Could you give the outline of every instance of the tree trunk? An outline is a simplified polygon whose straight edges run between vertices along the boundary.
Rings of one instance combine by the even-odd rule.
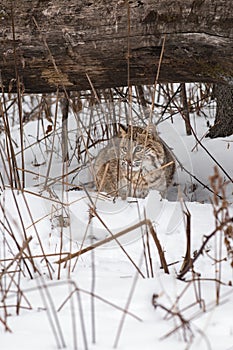
[[[215,121],[214,125],[210,130],[207,136],[212,138],[229,136],[233,134],[233,87],[231,86],[220,84],[216,84],[214,87],[214,97],[216,98],[217,106]]]
[[[163,42],[165,39],[165,47],[159,79],[160,82],[189,82],[193,81],[210,82],[230,82],[233,76],[233,37],[232,0],[156,0],[53,0],[49,1],[27,0],[0,0],[0,86],[5,91],[17,91],[15,80],[19,76],[21,87],[26,93],[51,92],[58,90],[83,90],[90,89],[90,80],[95,88],[104,88],[130,85],[152,84],[155,79]]]

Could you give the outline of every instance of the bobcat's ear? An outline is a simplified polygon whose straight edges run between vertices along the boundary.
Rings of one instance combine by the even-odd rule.
[[[118,123],[119,127],[118,136],[120,137],[125,137],[127,133],[127,127],[122,124],[119,123],[119,125]]]
[[[158,132],[155,125],[151,124],[149,125],[145,128],[146,133],[147,131],[148,133],[148,135],[152,137],[152,138],[156,140],[156,139],[160,139],[159,138]]]

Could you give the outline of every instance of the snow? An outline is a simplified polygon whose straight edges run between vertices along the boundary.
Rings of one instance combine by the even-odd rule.
[[[137,202],[117,199],[115,203],[110,199],[103,196],[97,196],[93,189],[88,189],[88,194],[84,191],[66,191],[66,187],[56,183],[52,185],[50,180],[59,177],[62,173],[61,151],[57,142],[49,175],[47,163],[51,155],[48,141],[25,150],[26,168],[34,173],[26,173],[26,188],[24,194],[8,187],[1,192],[0,201],[5,213],[1,210],[0,219],[7,230],[1,224],[0,259],[12,258],[18,251],[16,240],[21,247],[24,239],[33,236],[29,245],[38,272],[34,271],[28,259],[27,264],[34,279],[31,279],[22,260],[18,267],[23,271],[17,276],[15,264],[10,268],[11,272],[2,275],[0,320],[5,320],[12,333],[5,331],[4,325],[0,322],[1,350],[21,350],[41,349],[52,350],[57,348],[102,350],[116,348],[121,350],[138,349],[153,350],[199,349],[233,350],[233,311],[232,270],[224,243],[219,251],[220,242],[224,238],[213,238],[207,243],[208,252],[204,252],[194,263],[195,277],[189,271],[185,276],[185,281],[177,279],[186,251],[186,217],[184,213],[189,210],[191,218],[191,254],[199,250],[204,240],[216,227],[211,200],[212,193],[197,183],[184,171],[178,168],[174,186],[170,190],[167,199],[161,199],[157,191],[151,191],[148,197]],[[173,124],[167,121],[158,125],[161,136],[172,149],[180,162],[203,183],[208,185],[215,163],[200,145],[195,148],[196,142],[193,136],[186,136],[182,118],[178,115]],[[114,241],[104,244],[73,259],[60,269],[56,261],[60,259],[60,252],[76,252],[81,248],[94,244],[143,220],[145,217],[151,220],[169,266],[169,274],[165,274],[160,265],[159,255],[150,232],[143,236],[145,226],[129,232],[120,237],[118,242]],[[233,137],[214,139],[203,138],[202,143],[232,178]],[[199,140],[207,130],[205,117],[193,116],[193,121]],[[25,124],[25,136],[36,138],[37,122]],[[232,195],[232,183],[228,183],[226,192],[229,205],[229,215],[233,216]],[[91,218],[90,210],[94,203],[102,222],[96,217]],[[15,140],[19,144],[19,131],[17,125],[11,129]],[[88,177],[86,169],[75,179],[75,183]],[[49,190],[43,189],[46,173],[49,178]],[[1,261],[1,268],[7,267],[11,260]],[[7,183],[7,176],[1,163],[1,172]],[[16,315],[16,302],[20,304],[19,315]],[[219,305],[215,305],[219,286]],[[78,167],[74,160],[69,170]],[[49,266],[45,261],[43,254],[48,255]],[[186,322],[181,325],[180,314]],[[8,231],[14,232],[14,241]],[[219,171],[227,182],[226,175]],[[213,260],[220,258],[221,264]],[[215,279],[221,279],[220,286]]]

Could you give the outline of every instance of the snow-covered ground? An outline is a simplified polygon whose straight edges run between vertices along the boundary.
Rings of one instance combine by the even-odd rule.
[[[178,166],[174,185],[169,191],[167,199],[161,199],[157,192],[151,192],[147,199],[136,202],[106,199],[102,196],[97,197],[93,189],[88,188],[88,194],[84,191],[68,191],[64,181],[70,182],[75,173],[63,179],[63,184],[53,181],[78,166],[75,158],[68,169],[63,169],[60,150],[56,135],[53,153],[51,137],[25,150],[26,174],[26,190],[23,194],[7,187],[1,190],[0,200],[1,206],[0,250],[1,270],[0,347],[4,350],[54,349],[58,348],[104,350],[115,348],[124,350],[151,349],[167,350],[194,349],[233,350],[233,291],[232,286],[233,276],[230,258],[227,254],[222,230],[211,238],[194,264],[194,272],[185,274],[184,281],[177,278],[183,264],[186,248],[187,212],[190,211],[191,227],[191,256],[195,258],[204,241],[224,219],[221,215],[233,215],[233,190],[232,183],[227,184],[226,191],[229,208],[223,210],[217,221],[213,214],[212,193]],[[215,162],[202,146],[196,144],[194,136],[186,136],[183,119],[178,114],[173,123],[167,121],[160,124],[159,129],[162,138],[173,150],[180,163],[200,181],[210,187],[209,176],[213,175]],[[118,240],[110,242],[73,258],[66,265],[54,263],[59,259],[67,256],[67,252],[76,252],[142,221],[145,217],[151,221],[164,252],[169,269],[169,275],[161,268],[159,255],[150,230],[145,235],[145,225],[123,234]],[[233,136],[213,140],[205,138],[201,141],[203,145],[224,170],[225,174],[217,167],[224,181],[228,181],[226,173],[233,178]],[[36,272],[29,259],[25,259],[27,266],[19,259],[11,265],[12,260],[25,240],[31,236],[30,253],[25,247],[25,254],[33,256]],[[24,126],[26,148],[35,139],[38,131],[42,138],[44,133],[37,129],[37,122],[31,122]],[[192,115],[192,124],[199,139],[208,131],[206,118]],[[15,125],[11,133],[15,141],[19,145],[19,128]],[[70,136],[75,146],[75,122],[70,121]],[[86,170],[74,179],[75,184],[88,178]],[[9,182],[1,160],[1,172],[4,182]],[[96,205],[98,217],[92,217],[90,210]],[[9,331],[5,331],[4,323],[9,327]],[[214,208],[222,206],[220,201]],[[20,165],[20,153],[17,158]],[[51,159],[51,169],[48,165]]]

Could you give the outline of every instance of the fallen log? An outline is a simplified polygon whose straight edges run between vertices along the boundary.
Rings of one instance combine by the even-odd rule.
[[[54,0],[50,1],[26,0],[11,1],[1,0],[0,7],[0,66],[2,91],[15,91],[20,87],[27,93],[52,92],[58,89],[70,91],[90,89],[90,80],[95,88],[102,88],[131,85],[152,84],[156,75],[163,42],[165,39],[165,48],[159,78],[159,82],[202,82],[231,83],[233,79],[233,24],[231,0],[193,0],[179,1],[163,0],[119,1],[93,0]]]

